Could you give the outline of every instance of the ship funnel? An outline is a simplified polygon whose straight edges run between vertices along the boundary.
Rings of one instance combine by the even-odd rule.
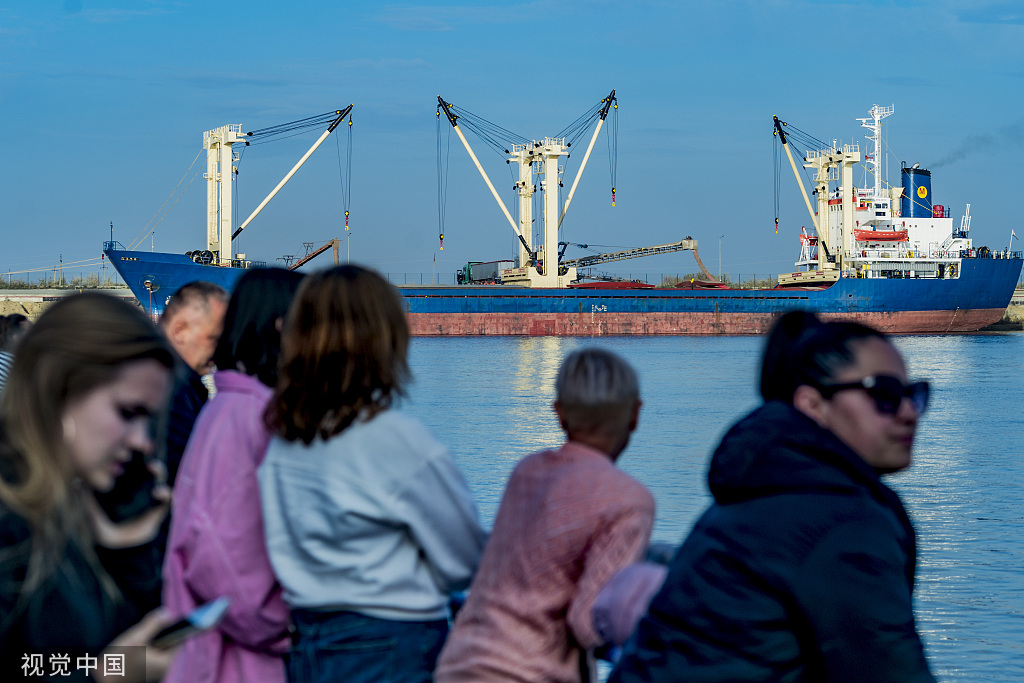
[[[909,167],[902,167],[902,183],[903,191],[901,199],[901,216],[907,218],[925,218],[932,217],[931,178],[930,171],[921,168],[918,162]]]

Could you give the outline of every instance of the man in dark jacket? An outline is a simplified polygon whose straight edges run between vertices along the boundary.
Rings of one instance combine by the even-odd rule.
[[[166,462],[168,483],[172,486],[191,431],[200,410],[209,396],[201,377],[212,370],[212,357],[222,330],[228,299],[228,293],[220,286],[204,281],[197,281],[183,286],[169,299],[160,320],[160,326],[183,362],[172,397],[167,430]]]

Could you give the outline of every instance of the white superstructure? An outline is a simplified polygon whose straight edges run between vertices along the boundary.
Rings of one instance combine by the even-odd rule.
[[[803,167],[815,169],[815,193],[818,206],[812,217],[816,235],[801,235],[801,253],[796,265],[803,268],[803,272],[780,275],[780,285],[801,282],[828,282],[843,277],[882,278],[953,278],[958,276],[961,257],[971,254],[970,223],[970,204],[957,228],[945,206],[931,203],[930,173],[916,165],[901,169],[901,186],[893,187],[884,179],[883,162],[882,119],[894,114],[894,108],[874,105],[866,118],[858,119],[869,132],[871,153],[861,158],[859,145],[832,145],[819,150],[808,150]],[[864,163],[865,177],[864,187],[853,186],[854,165]],[[914,192],[914,196],[904,198],[904,192]]]

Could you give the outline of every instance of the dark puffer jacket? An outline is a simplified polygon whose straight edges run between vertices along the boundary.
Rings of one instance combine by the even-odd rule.
[[[787,404],[769,402],[730,428],[712,459],[708,483],[716,501],[699,520],[672,563],[665,585],[656,597],[609,683],[644,681],[766,681],[933,682],[915,626],[911,603],[915,562],[915,534],[898,496],[881,482],[874,470],[836,437]]]

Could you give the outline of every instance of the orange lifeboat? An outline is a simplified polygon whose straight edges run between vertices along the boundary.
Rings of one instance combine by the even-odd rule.
[[[856,241],[873,242],[903,242],[908,241],[908,230],[877,231],[862,229],[854,229],[855,237]]]

